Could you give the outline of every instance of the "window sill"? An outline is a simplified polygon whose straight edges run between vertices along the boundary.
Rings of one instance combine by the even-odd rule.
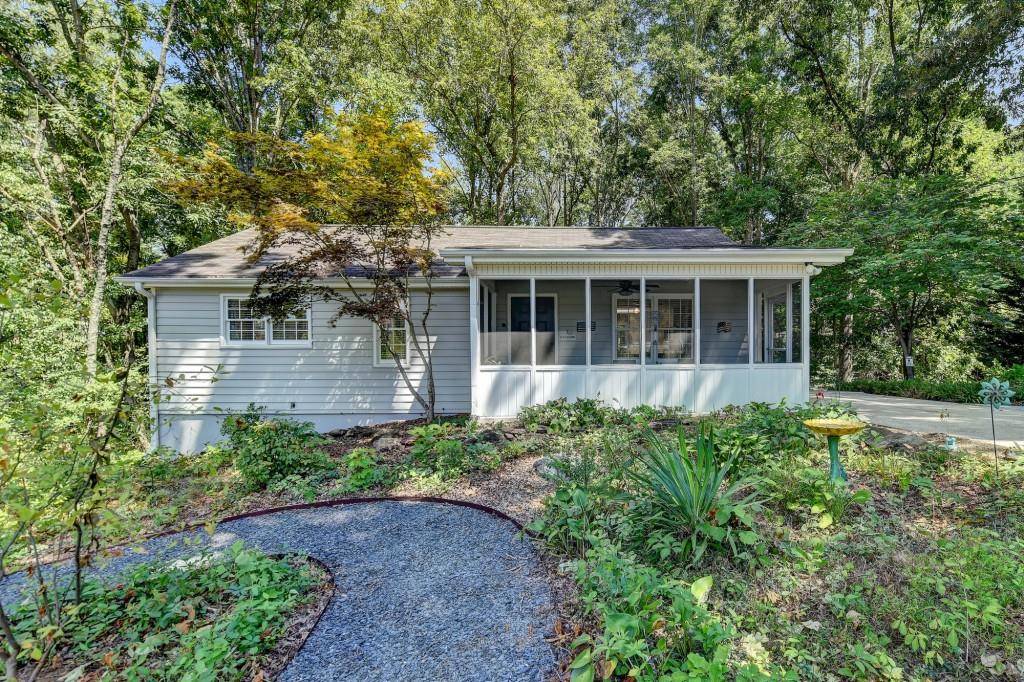
[[[220,344],[220,348],[237,349],[279,349],[284,350],[293,349],[310,349],[313,347],[312,342],[297,342],[293,343],[281,342],[276,343],[256,342],[228,342],[222,340]]]

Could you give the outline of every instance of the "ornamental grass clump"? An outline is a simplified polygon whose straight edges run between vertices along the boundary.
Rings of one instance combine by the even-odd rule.
[[[680,427],[675,443],[666,443],[650,429],[645,434],[647,448],[639,458],[639,467],[627,474],[637,486],[638,508],[645,510],[645,523],[672,536],[677,542],[670,551],[692,565],[699,561],[709,547],[740,557],[746,553],[744,547],[760,544],[753,516],[761,508],[755,493],[741,494],[754,486],[754,477],[733,475],[732,461],[719,461],[715,451],[713,428],[702,424],[696,437],[694,452],[689,452],[684,431]]]

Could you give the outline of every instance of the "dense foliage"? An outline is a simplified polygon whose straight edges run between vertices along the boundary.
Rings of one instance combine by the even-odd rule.
[[[264,419],[258,410],[252,408],[244,414],[227,416],[223,421],[222,432],[227,438],[226,447],[233,457],[235,466],[249,490],[264,489],[270,482],[276,482],[294,475],[307,475],[325,472],[333,468],[333,464],[321,448],[328,440],[319,435],[311,423],[284,419]]]
[[[801,408],[756,404],[706,417],[701,423],[683,419],[688,436],[642,435],[599,424],[561,437],[549,447],[559,473],[557,490],[546,500],[544,514],[530,526],[577,582],[584,630],[562,638],[572,653],[572,679],[670,680],[841,679],[998,679],[1020,674],[1024,586],[1019,569],[1022,546],[1021,466],[998,484],[991,462],[931,446],[907,455],[875,447],[872,433],[842,439],[851,483],[831,482],[825,445],[800,424],[804,418],[842,414],[828,403]],[[548,405],[547,410],[573,412],[572,404]],[[705,548],[695,553],[695,537]]]
[[[271,650],[282,633],[288,612],[308,600],[318,581],[300,561],[270,558],[242,547],[239,542],[220,557],[205,556],[187,565],[143,564],[133,569],[113,588],[97,580],[87,581],[80,604],[65,607],[58,629],[40,618],[35,601],[29,601],[14,614],[16,631],[23,636],[25,661],[53,658],[63,661],[64,670],[78,676],[95,675],[104,679],[218,681],[252,679],[260,670],[261,656]]]

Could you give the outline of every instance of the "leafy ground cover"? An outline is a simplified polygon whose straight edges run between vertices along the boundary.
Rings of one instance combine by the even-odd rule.
[[[998,483],[990,461],[931,447],[900,454],[874,447],[872,434],[844,439],[844,456],[851,475],[848,485],[829,482],[824,445],[800,425],[802,418],[837,415],[827,404],[802,408],[754,405],[683,424],[683,430],[624,434],[620,428],[598,428],[573,436],[555,467],[563,479],[531,527],[574,578],[579,590],[579,621],[559,629],[571,654],[568,670],[573,680],[844,679],[871,680],[1017,679],[1024,669],[1024,585],[1022,527],[1024,467],[1020,461],[1001,465]]]
[[[116,511],[128,521],[111,528],[166,529],[256,508],[353,495],[426,494],[478,501],[514,514],[538,535],[563,603],[555,640],[565,653],[565,674],[575,679],[668,680],[699,679],[1013,679],[1024,670],[1020,642],[1024,636],[1024,574],[1021,570],[1024,461],[1005,455],[996,477],[990,453],[953,452],[925,443],[889,450],[872,430],[843,440],[843,457],[851,479],[846,485],[829,482],[825,443],[802,427],[802,419],[843,414],[828,403],[801,407],[757,405],[730,409],[699,419],[674,410],[612,408],[595,401],[557,401],[525,410],[516,423],[482,424],[466,418],[360,427],[322,437],[301,424],[244,414],[226,424],[224,441],[191,458],[162,453],[134,461],[133,487]]]
[[[59,614],[43,614],[37,599],[29,599],[14,612],[14,628],[23,646],[22,657],[28,670],[45,675],[45,679],[94,680],[152,680],[213,681],[269,678],[290,657],[287,648],[290,633],[297,631],[327,603],[316,597],[332,590],[328,572],[298,558],[272,558],[238,545],[221,557],[208,557],[188,564],[151,563],[138,566],[113,586],[95,579],[86,581],[80,603],[65,602]]]

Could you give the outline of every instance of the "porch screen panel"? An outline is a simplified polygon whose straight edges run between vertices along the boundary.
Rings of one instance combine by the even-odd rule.
[[[755,354],[755,363],[775,364],[800,362],[801,335],[799,330],[800,320],[800,281],[793,279],[758,279],[754,281]]]
[[[749,360],[748,297],[748,280],[719,280],[701,278],[700,316],[701,332],[700,336],[701,350],[701,364],[747,364]]]
[[[565,365],[576,365],[581,366],[586,365],[585,280],[543,280],[537,279],[536,284],[536,361],[538,366]]]
[[[645,339],[647,364],[688,364],[694,361],[693,345],[694,333],[694,286],[692,280],[646,280],[647,290],[646,332]]]
[[[529,280],[491,280],[481,279],[480,284],[480,299],[479,303],[480,321],[480,362],[482,366],[515,365],[531,365],[531,321],[530,288]]]
[[[592,279],[591,286],[592,365],[640,365],[641,351],[640,279],[614,280]]]

